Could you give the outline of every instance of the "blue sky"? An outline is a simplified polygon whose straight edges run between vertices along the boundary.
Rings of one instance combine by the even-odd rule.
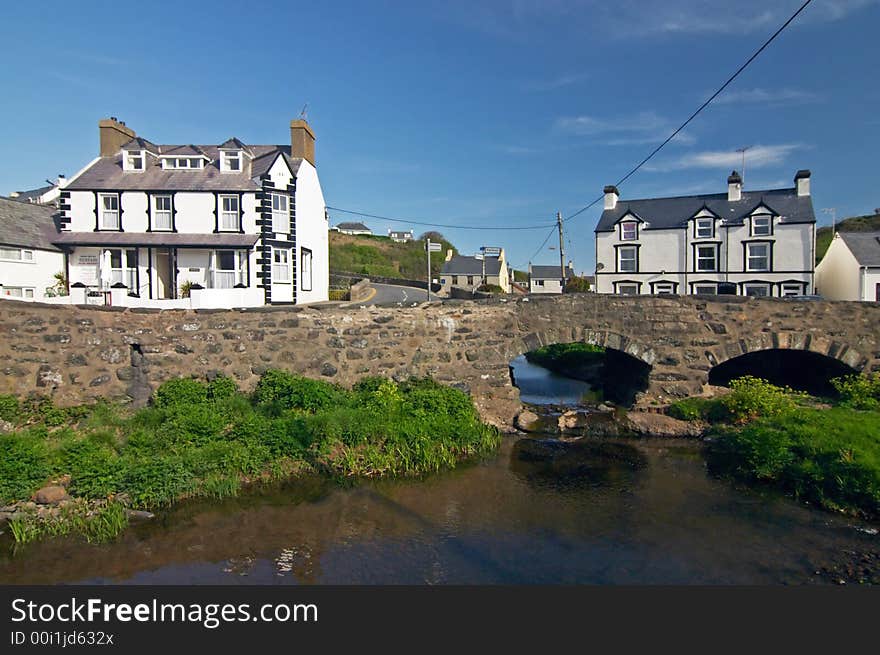
[[[568,215],[591,201],[667,136],[801,4],[801,0],[617,0],[544,0],[326,3],[212,2],[83,2],[8,3],[0,29],[4,95],[0,116],[4,152],[15,155],[0,158],[0,193],[35,187],[59,173],[72,174],[97,155],[97,121],[115,115],[144,136],[158,143],[219,143],[233,135],[249,143],[287,143],[289,122],[308,102],[308,116],[317,136],[316,156],[327,205],[406,219],[502,228],[553,223],[556,210]],[[871,212],[879,205],[880,88],[878,82],[880,0],[817,0],[684,134],[620,189],[623,198],[721,192],[732,167],[739,168],[737,148],[748,145],[745,188],[790,187],[797,168],[812,169],[814,204],[821,224],[830,221],[820,209],[835,206],[839,217]],[[473,231],[441,229],[465,253],[486,245],[503,245],[514,265],[525,267],[548,231]],[[568,223],[568,248],[578,271],[594,267],[593,232],[600,210],[596,207]],[[377,232],[403,226],[380,220],[365,220]],[[532,261],[552,264],[559,254],[546,248]],[[332,223],[353,218],[332,213]]]

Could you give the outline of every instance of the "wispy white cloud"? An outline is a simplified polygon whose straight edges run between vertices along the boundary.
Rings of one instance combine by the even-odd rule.
[[[589,137],[606,145],[639,145],[653,143],[658,144],[667,138],[675,128],[671,122],[653,111],[648,111],[633,115],[610,118],[602,118],[586,115],[562,117],[556,120],[555,128],[559,131],[576,136]],[[685,131],[676,136],[674,141],[681,144],[691,144],[696,139]]]
[[[535,92],[550,91],[572,86],[585,82],[591,77],[590,73],[567,73],[558,75],[549,79],[530,82],[524,85],[525,90]]]
[[[500,37],[520,41],[534,39],[546,29],[553,29],[559,34],[596,34],[610,38],[628,38],[647,35],[720,34],[740,35],[768,31],[782,24],[798,6],[796,2],[768,2],[764,0],[699,0],[619,0],[611,4],[605,0],[498,0],[475,3],[463,0],[450,0],[437,9],[444,17],[468,28]],[[798,24],[819,23],[840,20],[868,7],[880,4],[880,0],[815,0],[798,18]]]
[[[773,89],[754,88],[731,91],[725,91],[712,102],[717,105],[748,104],[757,104],[769,106],[794,105],[816,102],[820,100],[820,96],[811,92],[791,88]]]
[[[689,169],[738,169],[742,162],[742,154],[734,150],[726,151],[707,151],[690,153],[677,158],[646,165],[643,170],[657,172],[664,172]],[[781,164],[795,151],[807,147],[802,144],[777,144],[775,145],[759,145],[753,146],[746,152],[746,169],[761,168]]]

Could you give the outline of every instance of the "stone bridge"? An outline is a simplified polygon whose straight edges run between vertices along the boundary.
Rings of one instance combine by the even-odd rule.
[[[426,376],[469,390],[484,417],[497,425],[508,426],[519,407],[519,392],[511,383],[508,364],[514,357],[545,344],[584,341],[621,351],[651,366],[648,388],[639,398],[639,404],[659,404],[700,392],[712,367],[743,354],[770,349],[806,350],[836,359],[859,371],[880,371],[880,304],[721,297],[631,297],[578,294],[563,296],[506,300],[437,302],[408,308],[342,306],[267,307],[244,310],[159,310],[45,305],[6,301],[0,307],[0,393],[52,395],[62,406],[104,398],[142,403],[160,382],[178,376],[226,374],[236,378],[244,390],[252,389],[262,371],[275,367],[348,385],[365,375]]]

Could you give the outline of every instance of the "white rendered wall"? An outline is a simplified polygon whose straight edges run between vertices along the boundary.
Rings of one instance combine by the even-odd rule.
[[[328,300],[329,278],[329,260],[328,227],[326,218],[324,198],[316,169],[307,161],[303,161],[297,173],[296,198],[296,222],[297,250],[295,262],[297,269],[297,304],[324,301]],[[312,278],[311,291],[303,290],[303,282],[299,271],[302,247],[312,251]]]
[[[25,248],[33,253],[33,261],[29,262],[8,261],[0,260],[0,296],[5,297],[4,287],[34,288],[34,300],[42,300],[45,296],[45,289],[56,285],[55,274],[65,270],[63,253]],[[7,248],[16,248],[12,246],[3,246]],[[32,300],[23,297],[22,300]]]
[[[839,236],[835,235],[828,249],[816,269],[816,282],[817,292],[826,298],[833,300],[861,300],[863,295],[861,275],[858,262],[845,243]]]

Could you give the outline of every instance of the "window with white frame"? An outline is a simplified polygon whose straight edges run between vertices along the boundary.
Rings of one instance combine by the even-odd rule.
[[[636,240],[638,236],[637,222],[632,221],[628,221],[620,224],[621,234],[621,240]]]
[[[786,297],[797,296],[802,295],[803,287],[802,283],[785,283],[781,285],[781,296]]]
[[[137,252],[133,249],[124,250],[118,249],[110,249],[110,264],[111,272],[110,281],[111,285],[121,283],[125,285],[130,292],[137,292]]]
[[[154,196],[153,230],[168,231],[173,229],[172,212],[172,199],[170,195]]]
[[[617,283],[617,293],[620,295],[639,295],[639,285],[635,283]]]
[[[717,294],[717,284],[695,284],[693,287],[693,293],[699,295],[713,295]]]
[[[541,287],[545,286],[545,281],[543,280],[535,280],[535,285]]]
[[[272,281],[280,283],[290,283],[291,279],[290,262],[290,250],[282,248],[273,248],[272,253]]]
[[[301,250],[301,261],[299,274],[301,290],[306,291],[312,291],[312,251],[303,247]]]
[[[18,262],[34,263],[34,252],[31,250],[15,248],[2,247],[0,250],[0,260]]]
[[[199,157],[164,157],[162,160],[162,165],[163,169],[185,170],[193,170],[202,169],[204,165],[204,159]]]
[[[145,162],[144,151],[138,150],[131,151],[126,151],[125,156],[125,170],[139,171],[143,171],[145,167]]]
[[[770,286],[766,283],[748,283],[743,285],[743,291],[744,295],[752,297],[768,297],[770,294]]]
[[[638,272],[638,248],[634,247],[622,247],[618,249],[618,272]]]
[[[234,151],[223,151],[221,155],[221,171],[226,172],[240,172],[242,169],[242,156],[241,151],[236,150]]]
[[[238,284],[246,285],[247,271],[247,252],[232,250],[217,250],[212,252],[212,266],[208,282],[209,288],[222,289],[234,288]]]
[[[766,214],[761,214],[752,216],[752,236],[767,236],[771,235],[772,231],[771,216]]]
[[[272,231],[276,233],[290,233],[289,199],[288,196],[281,194],[271,193],[272,207]]]
[[[220,214],[219,229],[222,231],[240,231],[240,208],[239,197],[236,195],[222,195],[220,198]]]
[[[718,250],[716,245],[696,246],[696,263],[695,270],[702,272],[714,272],[718,270],[717,254]]]
[[[17,298],[34,299],[34,288],[20,287],[14,287],[2,286],[2,295],[13,298]]]
[[[670,282],[659,282],[654,284],[654,295],[669,295],[674,294],[675,290],[674,284]]]
[[[770,271],[770,243],[748,243],[746,246],[746,271]]]
[[[714,236],[714,219],[710,218],[697,218],[695,226],[695,234],[696,238],[710,238]]]
[[[98,203],[99,203],[100,223],[101,229],[112,230],[119,230],[120,226],[119,219],[119,198],[118,194],[99,194]]]
[[[474,282],[474,276],[467,276],[467,285],[469,286],[473,286]]]

